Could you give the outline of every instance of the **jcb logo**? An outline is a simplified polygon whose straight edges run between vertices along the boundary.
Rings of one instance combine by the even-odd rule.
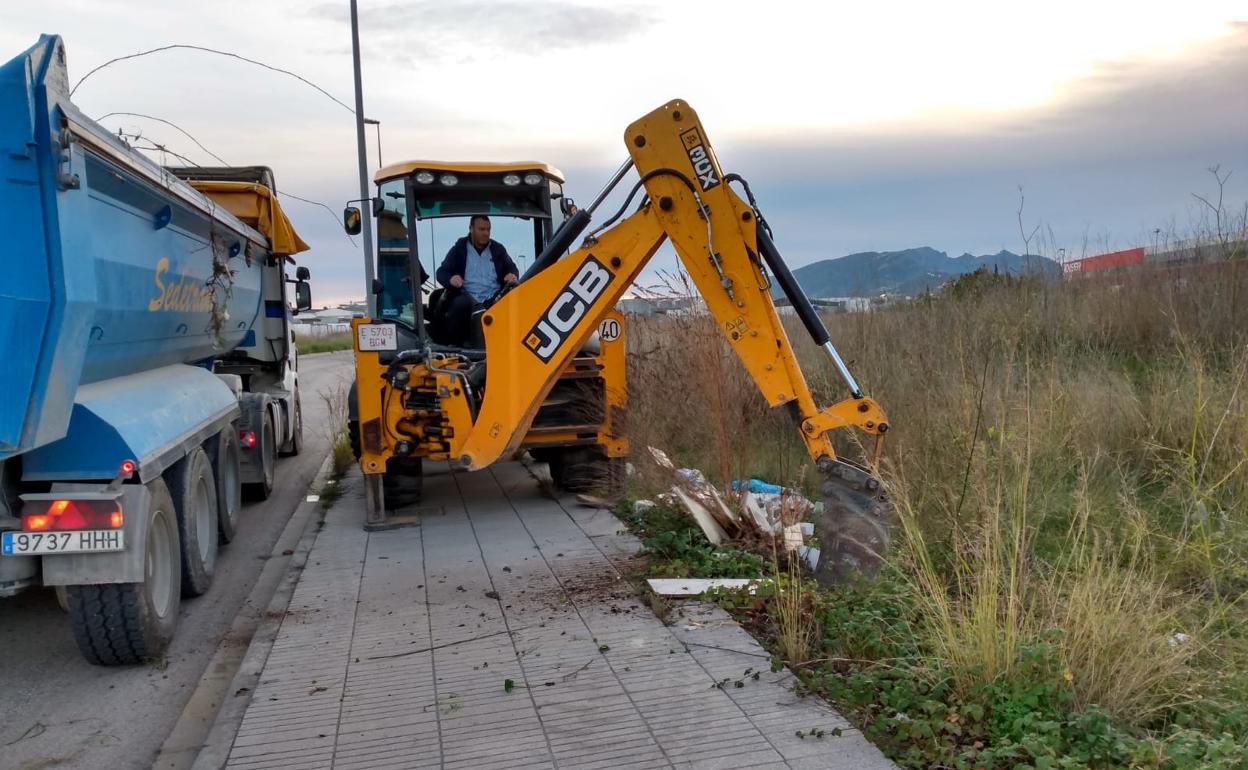
[[[563,343],[567,336],[578,324],[594,301],[602,295],[614,276],[602,263],[590,255],[577,272],[539,319],[524,340],[524,345],[544,362],[548,362]]]
[[[718,185],[720,181],[702,139],[699,129],[694,128],[681,133],[681,138],[687,152],[696,175],[704,192]]]

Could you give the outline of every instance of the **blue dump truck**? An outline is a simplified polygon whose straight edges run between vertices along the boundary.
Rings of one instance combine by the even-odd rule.
[[[70,104],[64,43],[56,36],[43,36],[34,47],[0,67],[0,357],[6,372],[0,383],[0,598],[37,586],[55,587],[82,654],[93,663],[113,666],[160,657],[175,632],[181,598],[202,595],[211,585],[218,546],[235,537],[243,492],[265,499],[275,486],[278,454],[298,454],[302,443],[302,416],[291,314],[311,306],[306,267],[287,278],[293,255],[306,249],[278,204],[268,168],[164,168],[133,150]]]

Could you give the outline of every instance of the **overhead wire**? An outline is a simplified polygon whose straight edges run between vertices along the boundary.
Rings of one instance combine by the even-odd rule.
[[[180,49],[192,50],[215,54],[235,59],[261,67],[265,69],[292,77],[302,82],[333,101],[354,115],[356,111],[320,86],[296,73],[230,52],[203,46],[184,44],[171,44],[132,54],[113,58],[97,66],[89,71],[75,83],[69,94],[71,98],[80,86],[95,73],[115,63],[148,55],[171,50]]]
[[[194,136],[172,122],[162,118],[138,113],[122,112],[113,112],[102,116],[99,120],[118,115],[130,115],[153,120],[169,125],[182,133],[206,153],[225,166],[231,166],[229,162],[209,150]],[[156,146],[149,148],[135,146],[135,149],[165,152],[197,168],[203,168],[200,164],[185,156],[168,149],[166,145],[161,144],[141,134],[127,134],[119,130],[119,135],[123,137],[146,140]],[[305,198],[282,190],[274,189],[274,193],[284,198],[290,198],[322,208],[330,215],[335,224],[339,224],[338,216],[335,211],[323,202]],[[358,245],[354,239],[349,234],[345,234],[353,247]]]
[[[192,135],[187,131],[171,121],[159,117],[138,113],[117,111],[119,112],[111,112],[96,119],[96,121],[101,123],[108,118],[116,116],[128,116],[141,118],[155,121],[170,126],[184,135],[192,141],[203,151],[225,166],[231,165],[219,156],[209,150]]]

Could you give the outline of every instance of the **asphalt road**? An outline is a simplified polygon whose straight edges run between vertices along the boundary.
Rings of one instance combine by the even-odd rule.
[[[0,770],[149,768],[220,643],[245,646],[249,640],[232,638],[228,632],[293,511],[303,499],[328,450],[328,407],[323,396],[345,387],[352,373],[350,352],[303,357],[300,368],[306,444],[300,456],[279,460],[277,488],[267,502],[245,505],[238,537],[219,553],[214,584],[206,596],[183,601],[177,634],[163,664],[123,668],[101,668],[86,663],[77,650],[69,625],[51,590],[32,590],[0,603]]]

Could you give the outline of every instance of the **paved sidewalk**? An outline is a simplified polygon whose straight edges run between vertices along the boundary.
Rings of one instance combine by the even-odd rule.
[[[228,768],[481,768],[826,768],[864,770],[895,767],[838,715],[816,699],[798,699],[792,693],[790,673],[769,673],[767,656],[755,641],[718,608],[692,602],[670,627],[657,619],[618,575],[639,545],[610,513],[548,499],[524,466],[511,462],[486,471],[454,474],[444,465],[426,465],[425,505],[421,526],[370,534],[363,531],[363,494],[358,475],[345,480],[346,494],[333,506],[312,550],[229,755]],[[796,730],[842,728],[842,736],[801,740]],[[723,679],[743,679],[744,687],[714,687]],[[744,676],[747,669],[763,671],[758,681]]]

